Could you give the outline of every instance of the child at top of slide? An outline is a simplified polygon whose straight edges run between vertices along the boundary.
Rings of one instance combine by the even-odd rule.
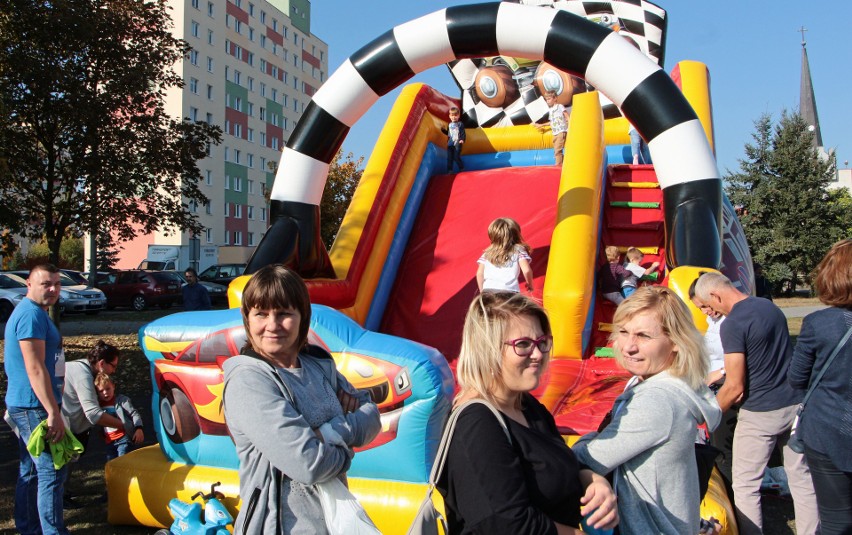
[[[478,260],[477,280],[479,291],[490,290],[505,290],[520,292],[520,287],[518,281],[518,274],[522,273],[526,282],[526,288],[531,294],[534,288],[529,245],[523,240],[520,227],[517,222],[510,218],[497,218],[488,226],[488,236],[491,243]]]

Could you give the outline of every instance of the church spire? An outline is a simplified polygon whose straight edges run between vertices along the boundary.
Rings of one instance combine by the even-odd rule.
[[[800,91],[800,105],[799,112],[814,134],[814,145],[818,148],[823,146],[813,86],[811,78],[804,34],[808,30],[801,26],[800,31],[802,34],[802,59]]]

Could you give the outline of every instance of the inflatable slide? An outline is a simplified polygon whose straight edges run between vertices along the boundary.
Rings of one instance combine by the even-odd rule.
[[[349,475],[352,488],[384,533],[404,533],[419,504],[454,389],[452,373],[459,348],[464,311],[476,293],[476,260],[487,244],[486,225],[497,216],[517,219],[532,250],[536,292],[555,325],[552,364],[536,394],[550,409],[567,440],[596,428],[627,380],[607,346],[613,308],[596,294],[595,274],[607,245],[640,247],[647,263],[661,261],[660,281],[683,295],[698,269],[721,269],[747,291],[751,288],[750,256],[733,210],[724,199],[712,152],[709,77],[705,65],[683,61],[668,75],[644,53],[613,30],[565,11],[501,2],[449,8],[399,26],[355,53],[318,91],[287,145],[272,192],[272,223],[243,276],[228,288],[231,307],[239,307],[241,289],[252,272],[269,263],[284,262],[299,271],[307,281],[313,305],[311,341],[327,348],[351,383],[370,392],[382,415],[382,434],[356,455]],[[140,343],[150,363],[158,444],[108,463],[109,518],[112,523],[170,524],[167,503],[222,480],[229,507],[239,508],[235,455],[221,411],[222,360],[238,353],[245,336],[238,310],[174,314],[140,329]],[[319,203],[329,164],[349,128],[377,98],[422,69],[448,62],[456,70],[463,58],[493,55],[545,59],[557,69],[579,75],[600,90],[574,90],[564,166],[555,167],[550,135],[535,128],[537,99],[517,97],[502,114],[511,124],[485,112],[466,89],[459,100],[422,85],[410,85],[402,91],[378,139],[332,249],[327,254],[318,237]],[[446,120],[450,106],[463,108],[468,126],[463,173],[446,174]],[[717,473],[703,505],[702,516],[720,518],[727,533],[736,533],[729,501]],[[628,118],[648,142],[653,165],[631,165]],[[494,40],[474,44],[458,37],[486,28]],[[526,125],[510,107],[519,105],[527,116]],[[696,322],[704,328],[703,316],[695,310]]]

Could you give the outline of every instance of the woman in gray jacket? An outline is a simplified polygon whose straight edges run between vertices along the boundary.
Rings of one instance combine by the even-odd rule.
[[[708,366],[708,359],[702,336],[694,325],[687,307],[672,290],[662,287],[646,287],[640,289],[618,306],[613,321],[613,338],[616,358],[622,367],[634,376],[625,392],[616,399],[611,423],[600,432],[584,436],[573,447],[579,461],[600,475],[614,472],[613,486],[617,495],[621,535],[656,533],[676,535],[698,532],[700,500],[698,474],[694,450],[697,426],[706,421],[709,430],[716,429],[721,417],[721,409],[704,381]]]
[[[378,409],[366,393],[359,392],[338,372],[329,354],[320,348],[307,345],[311,311],[307,287],[297,274],[281,265],[265,266],[254,274],[244,289],[241,309],[248,342],[241,355],[228,359],[224,365],[224,413],[239,459],[241,509],[235,523],[235,534],[323,534],[327,530],[315,484],[339,478],[344,482],[353,454],[352,448],[365,445],[377,435],[381,427]]]

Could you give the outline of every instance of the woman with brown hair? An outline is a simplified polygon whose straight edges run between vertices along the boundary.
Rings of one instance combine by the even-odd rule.
[[[281,265],[271,265],[262,268],[253,275],[244,289],[241,310],[248,342],[241,355],[230,358],[224,364],[224,414],[239,460],[240,493],[242,505],[234,526],[236,534],[252,533],[323,534],[327,529],[316,484],[338,479],[345,483],[354,448],[368,444],[378,433],[381,426],[378,409],[367,393],[357,391],[336,369],[335,363],[325,350],[307,344],[311,315],[311,308],[307,288],[298,274]]]
[[[820,372],[827,371],[820,379],[804,407],[797,431],[805,445],[804,453],[809,467],[816,495],[822,535],[852,534],[852,432],[852,340],[842,341],[852,327],[852,239],[846,239],[834,244],[816,268],[813,286],[819,300],[830,307],[810,314],[804,318],[788,373],[788,380],[794,388],[806,390]],[[828,359],[836,350],[836,354],[829,364]]]

